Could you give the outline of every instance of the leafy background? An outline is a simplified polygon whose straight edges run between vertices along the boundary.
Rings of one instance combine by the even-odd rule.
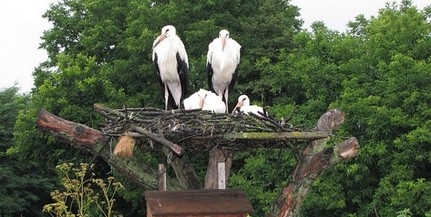
[[[173,24],[186,46],[190,61],[190,93],[202,87],[206,89],[205,57],[208,45],[222,27],[229,29],[231,36],[242,45],[239,78],[228,104],[232,105],[240,94],[248,94],[253,103],[269,107],[269,111],[278,118],[286,117],[293,111],[292,124],[311,129],[320,115],[331,108],[339,108],[347,114],[346,123],[339,129],[340,134],[357,136],[361,145],[360,154],[354,160],[328,169],[315,183],[302,208],[301,216],[394,216],[406,213],[411,216],[431,216],[431,48],[431,7],[418,10],[409,0],[404,0],[400,5],[388,4],[374,17],[367,19],[360,15],[348,24],[348,31],[342,33],[328,29],[323,22],[315,22],[309,31],[303,30],[297,7],[281,0],[176,1],[120,0],[63,0],[51,6],[44,15],[54,26],[43,34],[41,47],[49,53],[48,61],[41,63],[33,72],[35,87],[30,94],[19,94],[15,86],[0,91],[0,179],[2,183],[0,190],[0,216],[42,216],[42,205],[50,202],[49,192],[59,186],[54,167],[61,162],[89,162],[92,156],[37,131],[34,126],[39,110],[43,108],[62,118],[97,128],[103,120],[91,110],[94,103],[102,103],[112,108],[154,106],[162,108],[163,104],[151,60],[151,45],[163,25]],[[296,163],[291,150],[270,150],[258,149],[237,153],[228,187],[245,189],[256,211],[252,216],[262,216],[269,211],[282,186],[286,184]],[[142,193],[147,190],[123,179],[126,190],[118,196],[116,210],[126,216],[145,216],[145,203]],[[111,172],[111,167],[99,159],[95,159],[97,175],[103,177]],[[204,174],[205,167],[204,154],[193,159],[199,174]],[[161,160],[144,154],[138,154],[142,160],[155,165]],[[115,174],[120,180],[122,174]]]

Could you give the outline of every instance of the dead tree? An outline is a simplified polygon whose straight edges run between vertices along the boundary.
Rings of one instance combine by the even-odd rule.
[[[352,137],[334,146],[328,146],[329,138],[318,139],[310,142],[307,148],[302,152],[291,180],[288,185],[284,187],[278,198],[273,211],[269,216],[288,217],[298,216],[300,206],[310,189],[314,180],[327,168],[343,161],[349,160],[357,155],[359,150],[359,145],[358,140],[354,137]],[[325,113],[319,120],[315,128],[315,131],[325,132],[330,133],[344,122],[344,113],[336,108]]]
[[[359,148],[358,141],[353,137],[337,145],[327,145],[333,132],[344,120],[344,114],[340,110],[334,109],[327,112],[320,118],[314,130],[310,131],[305,131],[286,125],[280,124],[277,120],[246,115],[214,114],[198,110],[190,111],[176,110],[168,111],[152,108],[134,108],[112,109],[98,104],[94,104],[95,111],[106,118],[106,123],[101,127],[101,131],[62,119],[42,110],[36,123],[39,129],[66,140],[77,148],[88,150],[95,155],[100,155],[103,159],[132,180],[150,189],[157,189],[157,172],[153,169],[134,158],[123,158],[110,154],[105,144],[113,137],[116,141],[121,137],[126,135],[134,139],[140,148],[150,150],[162,150],[166,157],[170,158],[170,165],[173,169],[178,182],[168,179],[168,189],[183,189],[216,188],[217,178],[217,162],[226,162],[225,178],[229,177],[233,154],[237,151],[253,148],[293,148],[297,142],[308,142],[308,147],[299,153],[297,166],[288,185],[284,187],[272,211],[269,215],[283,217],[292,216],[297,213],[301,204],[317,176],[327,168],[356,156]],[[199,153],[209,153],[209,162],[204,185],[200,183],[195,171],[188,159],[188,153]]]

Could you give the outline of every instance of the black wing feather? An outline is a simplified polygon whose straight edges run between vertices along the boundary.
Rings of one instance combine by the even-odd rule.
[[[207,62],[206,69],[207,69],[208,83],[208,89],[209,87],[210,91],[215,92],[215,91],[212,84],[212,77],[214,73],[212,66],[213,65],[209,62]]]
[[[156,71],[157,79],[160,85],[161,90],[162,94],[162,98],[164,98],[164,84],[162,80],[161,81],[160,70],[158,64],[158,56],[156,52],[154,55],[154,61],[153,61]]]
[[[176,56],[177,62],[177,71],[179,75],[181,86],[182,91],[181,98],[180,102],[182,102],[185,98],[188,93],[189,79],[189,69],[187,64],[184,59],[181,58],[178,52],[177,52]]]

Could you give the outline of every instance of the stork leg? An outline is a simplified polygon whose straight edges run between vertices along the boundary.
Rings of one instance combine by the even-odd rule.
[[[164,83],[165,91],[164,89],[165,105],[165,111],[169,110],[167,109],[168,107],[168,102],[169,94],[168,90],[167,83]]]

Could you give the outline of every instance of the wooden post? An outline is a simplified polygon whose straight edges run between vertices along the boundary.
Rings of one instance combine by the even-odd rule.
[[[218,164],[218,189],[226,189],[226,185],[225,180],[226,179],[225,174],[225,163],[223,162],[219,163]]]
[[[166,183],[166,166],[165,168],[164,164],[159,164],[158,167],[158,179],[159,187],[159,191],[166,191],[167,188]]]

